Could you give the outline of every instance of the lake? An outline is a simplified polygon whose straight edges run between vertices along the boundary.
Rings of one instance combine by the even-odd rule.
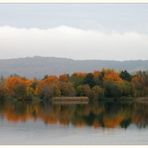
[[[41,102],[43,103],[35,102],[28,102],[17,101],[13,102],[0,102],[0,144],[51,144],[148,144],[148,105],[143,103],[123,102],[115,102],[111,101],[105,102],[100,102],[85,104],[64,104]]]

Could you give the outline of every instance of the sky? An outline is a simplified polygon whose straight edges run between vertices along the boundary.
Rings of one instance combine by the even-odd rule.
[[[144,60],[148,60],[148,4],[0,4],[0,59],[16,58],[25,57],[40,56],[53,57],[62,57],[76,59],[91,59],[114,60],[135,60],[139,59]]]

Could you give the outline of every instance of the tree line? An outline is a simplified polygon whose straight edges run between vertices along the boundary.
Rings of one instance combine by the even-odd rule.
[[[35,99],[44,100],[50,100],[52,97],[57,96],[86,96],[92,99],[93,100],[97,100],[107,98],[112,98],[119,99],[123,97],[143,97],[148,96],[148,72],[146,71],[140,71],[133,74],[132,74],[125,70],[120,72],[110,69],[104,69],[100,71],[95,71],[91,73],[77,72],[70,75],[68,74],[63,74],[59,76],[49,75],[51,76],[47,75],[42,79],[35,79],[37,78],[30,79],[17,75],[12,75],[8,77],[4,78],[5,77],[1,77],[0,82],[0,100],[7,99],[27,100],[27,99],[31,100]]]

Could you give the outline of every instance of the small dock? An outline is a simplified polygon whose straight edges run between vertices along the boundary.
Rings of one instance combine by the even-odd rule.
[[[146,104],[148,105],[148,97],[138,97],[140,98],[136,98],[135,100],[137,103],[141,103]]]
[[[89,98],[87,97],[75,97],[63,96],[61,97],[53,97],[52,100],[53,104],[88,104],[89,100]]]

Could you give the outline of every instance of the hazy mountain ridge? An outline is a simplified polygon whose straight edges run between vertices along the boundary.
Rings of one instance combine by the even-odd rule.
[[[140,70],[148,70],[148,60],[143,60],[123,61],[117,61],[97,60],[75,60],[66,58],[46,57],[41,57],[38,56],[34,57],[30,57],[14,59],[1,59],[0,62],[0,76],[7,76],[13,74],[17,74],[31,78],[32,77],[42,78],[43,76],[47,74],[50,75],[58,75],[64,73],[68,73],[70,74],[74,72],[80,71],[87,72],[91,72],[95,70],[100,70],[103,68],[108,68],[118,70],[123,70],[125,69],[129,71],[130,72],[132,72]]]

